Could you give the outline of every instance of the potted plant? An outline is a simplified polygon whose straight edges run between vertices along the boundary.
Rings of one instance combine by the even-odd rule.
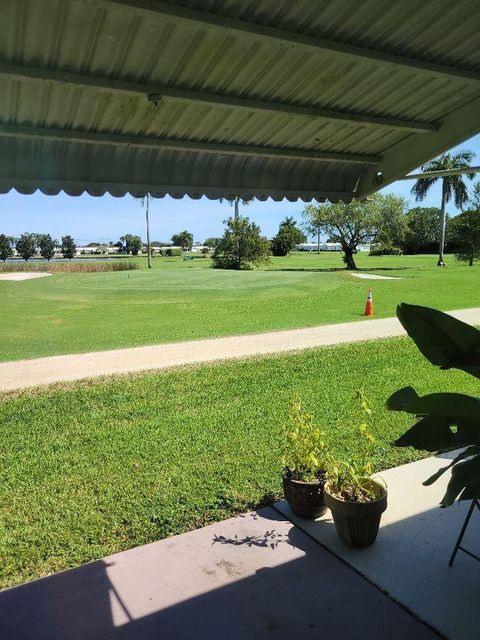
[[[295,399],[285,431],[283,463],[283,487],[285,497],[291,509],[296,515],[307,518],[316,518],[324,514],[327,508],[325,505],[324,494],[325,470],[327,465],[327,452],[323,433],[315,423],[313,416],[302,412],[302,407],[299,399]]]
[[[387,508],[387,491],[385,486],[376,479],[372,478],[373,466],[370,459],[371,448],[375,441],[370,431],[369,422],[372,413],[372,409],[361,388],[356,394],[360,404],[361,421],[359,429],[361,446],[359,460],[351,463],[331,460],[329,464],[325,489],[325,503],[330,508],[337,532],[344,543],[349,547],[362,548],[371,545],[377,537],[382,513]]]

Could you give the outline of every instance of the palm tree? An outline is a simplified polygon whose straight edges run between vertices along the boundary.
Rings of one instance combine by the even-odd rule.
[[[225,197],[220,197],[220,202],[223,202],[225,200],[234,206],[234,219],[238,221],[239,215],[239,208],[240,202],[244,206],[250,205],[251,199],[246,199],[236,196],[232,198]]]
[[[437,266],[445,266],[444,257],[446,213],[446,205],[453,197],[456,206],[461,209],[468,199],[468,191],[462,175],[448,175],[440,177],[427,177],[418,179],[411,190],[417,201],[423,201],[427,195],[432,185],[438,180],[442,180],[442,192],[440,222],[439,233],[439,254]],[[420,167],[425,172],[442,171],[456,169],[468,169],[475,155],[472,151],[466,150],[455,154],[446,153]],[[470,180],[476,176],[472,173],[465,173]]]
[[[133,197],[140,201],[141,205],[145,210],[146,221],[147,243],[147,265],[149,269],[152,268],[151,259],[150,229],[150,221],[149,216],[150,204],[152,197],[150,193],[146,193],[143,197]]]

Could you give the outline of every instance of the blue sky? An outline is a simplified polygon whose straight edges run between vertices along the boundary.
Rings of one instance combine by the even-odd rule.
[[[122,234],[133,233],[145,237],[144,212],[139,202],[128,196],[119,199],[108,196],[96,198],[90,196],[70,197],[64,194],[56,196],[46,196],[40,193],[26,196],[13,191],[0,197],[0,233],[17,236],[24,232],[50,233],[55,239],[67,234],[72,235],[78,243],[117,241]],[[192,232],[196,241],[202,242],[207,237],[220,235],[223,228],[222,221],[231,214],[232,210],[228,204],[206,199],[194,200],[187,198],[176,200],[167,197],[159,200],[154,200],[151,209],[151,240],[168,241],[173,233],[186,229]],[[279,222],[287,215],[300,219],[304,203],[291,203],[286,201],[277,203],[270,200],[265,202],[254,202],[248,206],[247,215],[260,225],[263,233],[270,237],[276,232]],[[404,195],[415,206],[409,191],[413,182],[402,181],[393,184],[383,192]],[[476,153],[475,165],[480,163],[480,134],[455,149],[470,149]],[[440,201],[440,186],[436,184],[422,206],[438,206]],[[455,213],[455,206],[451,202],[448,208],[450,215]]]

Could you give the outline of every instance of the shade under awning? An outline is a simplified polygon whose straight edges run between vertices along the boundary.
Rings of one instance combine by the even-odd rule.
[[[22,193],[42,192],[122,196],[126,193],[200,197],[236,196],[264,198],[345,201],[365,196],[480,131],[480,13],[477,0],[437,0],[434,12],[427,3],[414,0],[392,3],[376,0],[354,1],[190,0],[164,2],[155,0],[4,0],[0,4],[0,193],[15,189]]]

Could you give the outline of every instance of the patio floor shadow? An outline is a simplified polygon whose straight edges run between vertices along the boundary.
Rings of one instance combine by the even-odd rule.
[[[217,639],[248,640],[308,638],[363,640],[367,638],[401,640],[434,640],[438,636],[272,509],[268,508],[242,517],[235,518],[186,534],[127,551],[87,565],[0,593],[0,637],[4,640],[84,640]]]

